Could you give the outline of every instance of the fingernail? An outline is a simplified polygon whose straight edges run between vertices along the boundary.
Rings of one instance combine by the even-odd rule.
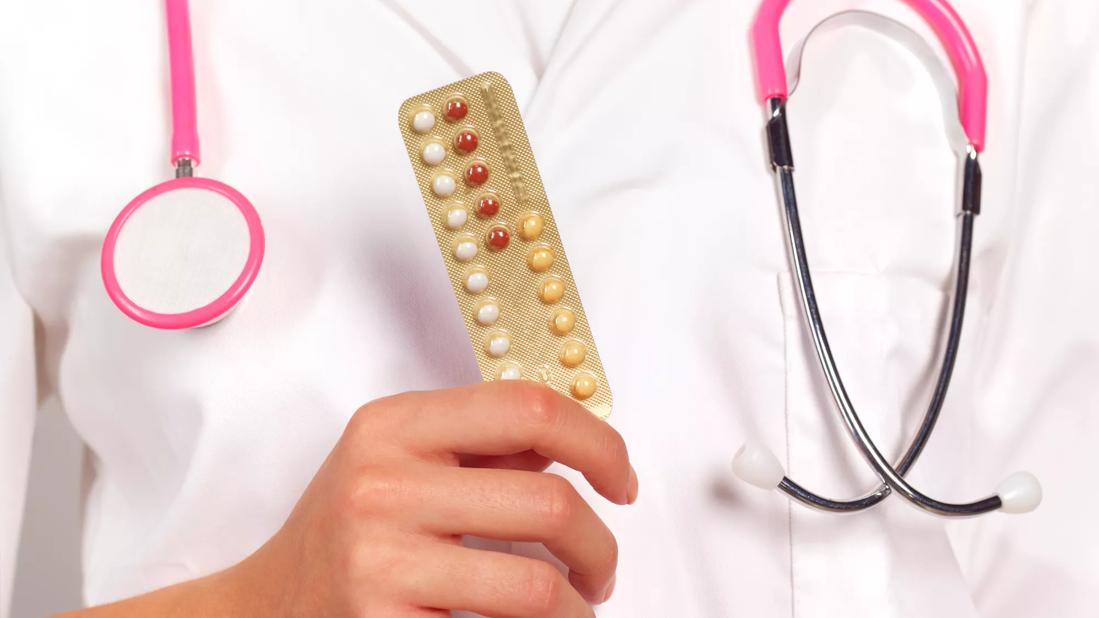
[[[627,491],[627,503],[632,504],[636,501],[639,489],[639,484],[636,472],[631,464],[630,468]]]
[[[616,574],[612,576],[604,594],[601,602],[605,602],[610,599],[614,591],[616,582]]]

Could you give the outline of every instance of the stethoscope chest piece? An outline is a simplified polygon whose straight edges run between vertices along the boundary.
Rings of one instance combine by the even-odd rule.
[[[238,304],[255,279],[264,254],[264,235],[258,214],[246,197],[226,184],[207,178],[180,177],[158,184],[137,196],[126,205],[109,229],[101,252],[101,270],[108,295],[124,314],[144,325],[165,329],[180,329],[208,325],[222,318]]]
[[[257,211],[245,196],[223,182],[192,176],[200,160],[192,47],[187,0],[165,0],[171,82],[172,124],[171,159],[176,177],[151,187],[129,201],[108,229],[101,251],[101,272],[108,296],[125,315],[142,324],[160,329],[183,329],[209,325],[221,319],[239,303],[256,278],[264,255],[264,232]]]

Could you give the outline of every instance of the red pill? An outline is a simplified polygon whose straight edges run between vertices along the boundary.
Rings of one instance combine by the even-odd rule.
[[[493,250],[502,250],[508,245],[509,239],[509,234],[505,227],[499,226],[495,226],[488,231],[487,242],[488,247]]]
[[[455,135],[454,146],[457,151],[462,154],[468,154],[472,152],[477,148],[478,142],[477,135],[471,131],[463,131]]]
[[[468,106],[465,100],[459,97],[453,97],[446,102],[445,109],[445,117],[448,121],[453,122],[462,120],[468,113]]]
[[[482,162],[473,162],[467,169],[465,173],[465,179],[467,184],[471,186],[477,186],[481,185],[487,181],[489,174],[488,166]]]
[[[478,217],[487,218],[496,215],[499,210],[500,205],[497,199],[489,194],[480,198],[477,211]]]

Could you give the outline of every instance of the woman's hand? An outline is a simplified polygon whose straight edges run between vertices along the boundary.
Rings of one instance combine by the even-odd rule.
[[[580,471],[600,494],[618,504],[633,503],[639,487],[620,434],[573,401],[542,386],[527,382],[496,382],[449,390],[403,394],[371,402],[358,410],[282,528],[249,558],[227,570],[126,601],[86,611],[88,615],[422,616],[448,615],[449,610],[467,610],[491,616],[593,616],[590,604],[605,601],[612,591],[617,560],[616,539],[567,480],[541,471],[553,460]],[[463,547],[460,538],[465,534],[501,540],[541,542],[570,569],[567,579],[553,566],[541,560]]]
[[[223,572],[86,612],[91,615],[419,616],[448,615],[448,610],[467,610],[491,616],[593,616],[590,604],[605,601],[612,591],[617,560],[616,539],[567,480],[541,471],[553,460],[580,471],[598,492],[615,504],[633,503],[639,487],[620,434],[573,401],[542,386],[527,382],[496,382],[449,390],[408,393],[375,401],[360,408],[281,529],[248,559]],[[570,569],[567,578],[545,561],[461,546],[461,537],[466,534],[501,540],[541,542]]]
[[[450,390],[409,393],[374,401],[359,410],[300,500],[284,527],[240,568],[270,579],[266,615],[432,615],[456,608],[494,616],[592,616],[589,604],[605,601],[612,589],[617,558],[616,539],[566,479],[540,471],[553,459],[582,472],[595,489],[613,503],[624,504],[634,501],[638,485],[621,436],[578,404],[540,385],[520,382],[497,382]],[[462,547],[459,539],[466,534],[501,540],[541,542],[570,569],[567,580],[553,565],[534,559]]]

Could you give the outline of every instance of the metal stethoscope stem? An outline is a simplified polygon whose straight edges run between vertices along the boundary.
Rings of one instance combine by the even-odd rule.
[[[855,445],[883,483],[863,496],[847,500],[835,500],[812,492],[783,474],[774,456],[761,447],[744,447],[738,455],[733,468],[746,480],[760,486],[775,486],[775,477],[781,474],[776,487],[803,504],[826,511],[853,512],[873,507],[895,492],[917,507],[937,515],[953,517],[976,515],[1000,509],[1011,512],[1024,512],[1036,506],[1041,492],[1034,477],[1024,472],[1008,477],[999,488],[999,494],[966,503],[950,503],[931,498],[914,487],[904,478],[917,460],[930,437],[941,411],[957,357],[966,303],[974,221],[980,210],[981,173],[976,150],[969,148],[964,159],[958,247],[952,308],[941,365],[932,396],[924,417],[908,448],[894,468],[883,455],[864,426],[845,388],[830,347],[813,285],[798,209],[793,178],[793,163],[783,99],[774,98],[769,101],[771,113],[767,128],[772,165],[782,203],[789,252],[803,312],[819,362],[841,417]]]

